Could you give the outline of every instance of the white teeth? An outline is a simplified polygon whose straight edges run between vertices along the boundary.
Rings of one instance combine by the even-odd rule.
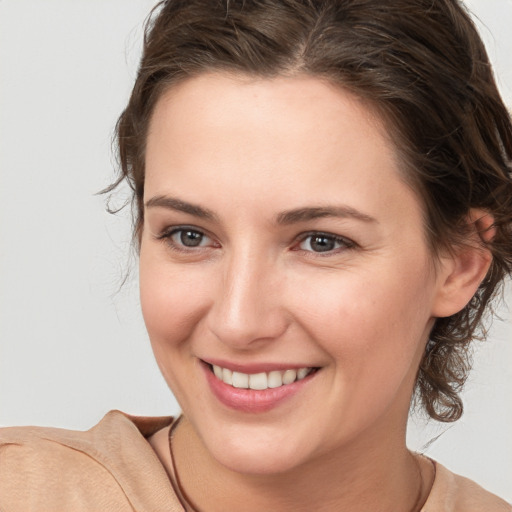
[[[249,376],[250,375],[234,371],[232,374],[232,383],[233,387],[245,389],[249,387]]]
[[[268,380],[267,378],[269,388],[275,388],[279,387],[283,385],[282,376],[280,371],[270,371],[268,375]]]
[[[231,370],[223,368],[222,371],[222,380],[227,384],[231,385],[233,384],[232,379],[233,372]]]
[[[301,380],[305,378],[309,373],[310,369],[308,368],[300,368],[297,372],[297,380]]]
[[[251,374],[249,377],[249,387],[250,389],[259,390],[263,390],[267,389],[268,385],[267,384],[267,374],[265,373],[260,373],[256,374]]]
[[[282,380],[283,378],[283,384],[290,384],[294,382],[296,380],[297,374],[296,370],[291,369],[285,371]]]
[[[240,372],[235,372],[212,364],[214,375],[223,382],[236,388],[244,389],[263,390],[271,388],[275,388],[290,384],[296,381],[301,380],[311,373],[312,367],[307,367],[296,369],[290,369],[282,371],[272,371],[267,373],[263,372],[255,374],[247,374]]]

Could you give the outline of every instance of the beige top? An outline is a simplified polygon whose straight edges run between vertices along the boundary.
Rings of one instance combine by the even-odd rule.
[[[33,511],[156,511],[183,512],[183,508],[164,468],[147,440],[149,436],[173,422],[172,417],[133,417],[118,411],[111,411],[96,425],[86,432],[40,427],[14,427],[0,429],[0,512]],[[512,512],[511,506],[468,479],[452,473],[436,462],[436,477],[431,493],[421,512]]]

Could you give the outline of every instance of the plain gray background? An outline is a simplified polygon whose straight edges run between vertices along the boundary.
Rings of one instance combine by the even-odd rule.
[[[117,408],[133,414],[156,415],[176,414],[179,410],[154,361],[139,310],[136,259],[130,248],[130,222],[128,210],[114,218],[104,211],[105,198],[93,195],[112,180],[114,165],[110,145],[114,124],[128,97],[140,51],[143,20],[155,2],[147,0],[0,0],[0,425],[39,424],[84,429],[93,425],[110,409]],[[409,443],[415,450],[442,433],[426,452],[455,471],[467,475],[512,502],[512,313],[501,307],[502,322],[495,322],[489,342],[477,349],[474,370],[465,392],[466,414],[454,427],[416,419],[411,421]],[[466,2],[480,19],[479,23],[508,105],[512,105],[512,0],[473,0]],[[133,269],[122,290],[117,291],[128,268]],[[506,292],[512,304],[511,286]]]

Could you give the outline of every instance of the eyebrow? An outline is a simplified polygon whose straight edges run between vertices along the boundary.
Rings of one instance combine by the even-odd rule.
[[[194,204],[172,197],[159,195],[161,196],[156,196],[148,200],[145,204],[146,208],[159,207],[182,212],[207,220],[214,221],[218,220],[217,216],[210,210]]]
[[[341,218],[353,218],[364,222],[375,223],[379,222],[373,217],[348,206],[319,206],[317,207],[305,207],[284,211],[280,213],[276,216],[276,224],[283,225],[288,225],[312,220],[320,218],[334,217]],[[190,203],[174,197],[159,195],[148,200],[145,204],[146,208],[159,207],[182,212],[207,220],[214,221],[218,221],[217,215],[212,211],[195,204]]]
[[[279,213],[276,219],[278,224],[282,224],[286,225],[291,224],[308,221],[320,218],[332,217],[343,218],[354,218],[354,219],[369,223],[378,223],[377,219],[348,206],[322,206],[318,207],[309,207],[299,208]]]

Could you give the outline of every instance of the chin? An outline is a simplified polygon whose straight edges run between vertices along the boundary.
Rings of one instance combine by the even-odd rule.
[[[301,465],[302,460],[296,453],[290,454],[282,451],[270,450],[266,451],[258,450],[231,450],[227,451],[221,450],[219,454],[214,448],[211,453],[219,463],[236,473],[258,475],[266,475],[284,473],[292,470]]]
[[[303,464],[307,458],[307,443],[294,441],[289,432],[284,436],[275,435],[271,432],[261,432],[254,433],[254,429],[244,432],[242,427],[239,432],[232,432],[225,436],[220,436],[215,439],[208,438],[204,439],[208,450],[218,462],[232,471],[245,474],[263,475],[285,473]]]

